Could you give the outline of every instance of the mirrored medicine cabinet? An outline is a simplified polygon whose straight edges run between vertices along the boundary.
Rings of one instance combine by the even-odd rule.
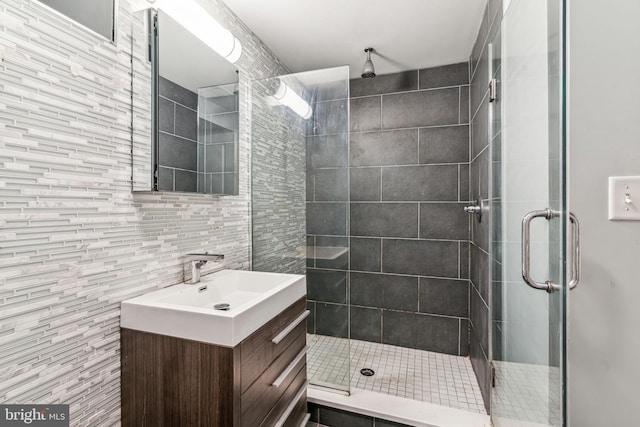
[[[232,195],[238,195],[239,98],[238,73],[236,68],[163,11],[147,10],[135,12],[132,33],[132,141],[133,191],[153,191]]]

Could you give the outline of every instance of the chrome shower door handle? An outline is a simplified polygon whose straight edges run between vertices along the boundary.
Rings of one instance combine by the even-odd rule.
[[[547,280],[546,282],[537,282],[531,277],[530,264],[530,229],[532,220],[541,217],[550,220],[558,215],[548,208],[543,210],[538,210],[532,211],[525,215],[522,221],[522,234],[521,238],[522,252],[522,276],[524,281],[530,286],[535,289],[544,290],[549,293],[553,292],[555,289],[559,289],[559,286]]]
[[[581,264],[580,241],[580,225],[579,221],[575,215],[570,212],[569,217],[571,223],[572,233],[572,276],[569,282],[569,290],[574,289],[578,285],[580,280]]]

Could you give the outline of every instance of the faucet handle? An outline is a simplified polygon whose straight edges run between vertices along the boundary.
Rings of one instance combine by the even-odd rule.
[[[189,267],[191,277],[189,283],[198,283],[200,280],[200,272],[202,267],[209,261],[218,262],[224,260],[224,254],[210,254],[207,252],[203,253],[189,253],[186,255],[185,270],[184,268],[185,283],[188,277],[187,275],[188,267],[186,266],[190,265],[190,269]]]
[[[205,253],[189,253],[186,255],[189,259],[193,260],[202,261],[219,261],[224,260],[224,255],[222,254],[210,254],[207,252],[203,252]]]

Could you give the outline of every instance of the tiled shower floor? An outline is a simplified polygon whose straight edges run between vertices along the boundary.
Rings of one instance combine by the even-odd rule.
[[[478,413],[486,414],[481,394],[469,358],[376,343],[309,334],[307,340],[309,347],[307,358],[308,377],[311,383],[326,386],[333,384],[347,385],[350,378],[351,387],[450,407]],[[363,376],[359,371],[364,368],[374,369],[375,374],[369,377]],[[347,363],[347,356],[350,347],[350,364]]]

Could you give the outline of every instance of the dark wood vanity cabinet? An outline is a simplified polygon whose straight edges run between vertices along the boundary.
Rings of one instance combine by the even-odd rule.
[[[306,303],[303,297],[233,348],[128,329],[121,329],[122,401],[122,426],[185,427],[197,426],[218,427],[242,426],[247,427],[300,426],[306,417],[306,322],[304,318]]]

